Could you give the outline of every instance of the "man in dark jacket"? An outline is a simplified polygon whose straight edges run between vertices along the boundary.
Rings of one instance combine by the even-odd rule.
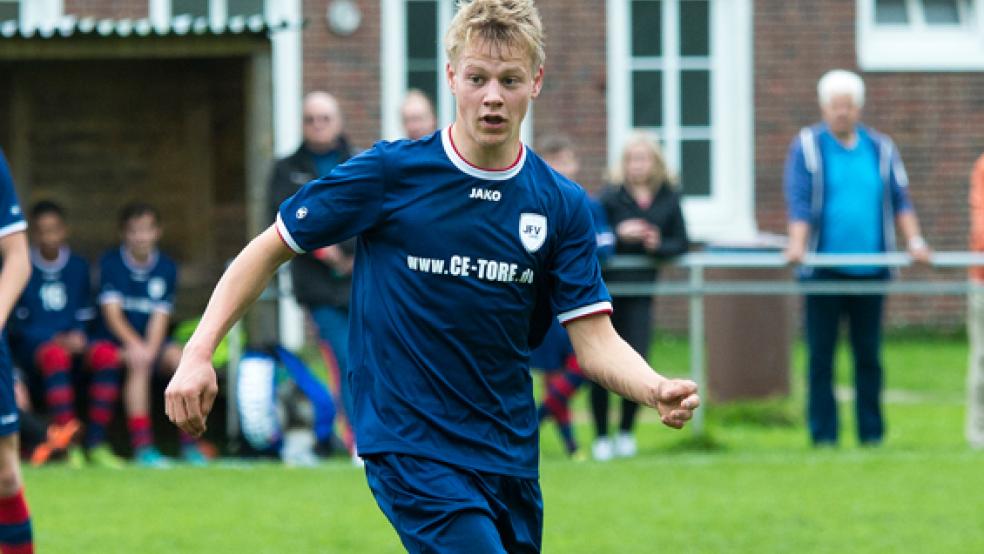
[[[348,349],[348,306],[355,246],[355,238],[343,243],[327,247],[296,258],[290,264],[294,295],[299,303],[307,309],[315,323],[320,337],[325,345],[329,346],[336,360],[340,376],[339,380],[346,415],[351,413],[351,403],[346,384]],[[329,173],[352,156],[352,151],[343,133],[344,124],[337,100],[327,92],[315,91],[305,95],[303,106],[303,142],[295,153],[275,163],[269,186],[269,210],[271,220],[275,217],[280,204],[295,193],[305,183]]]

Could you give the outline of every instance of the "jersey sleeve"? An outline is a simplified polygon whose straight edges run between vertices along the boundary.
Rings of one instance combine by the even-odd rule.
[[[154,306],[154,311],[170,314],[173,310],[176,295],[177,283],[177,265],[172,263],[167,266],[163,276],[165,283],[165,294],[158,300]]]
[[[325,246],[338,243],[355,236],[372,227],[382,217],[385,188],[385,181],[381,143],[338,166],[328,175],[307,183],[296,193],[281,204],[277,217],[276,226],[281,237],[291,249],[300,254]]]
[[[85,260],[80,259],[78,265],[78,274],[75,278],[73,285],[79,289],[75,292],[78,294],[78,305],[74,316],[77,328],[82,329],[96,317],[96,311],[92,301],[92,294],[90,278],[89,265]]]
[[[558,229],[558,242],[550,272],[551,289],[550,294],[552,309],[562,324],[566,324],[576,319],[599,313],[612,313],[611,298],[603,281],[599,262],[596,254],[597,246],[596,230],[586,194],[580,191],[572,198],[567,220],[562,227]]]
[[[122,304],[125,288],[126,274],[114,268],[111,256],[106,255],[100,262],[98,304],[102,305],[114,303]]]
[[[25,230],[27,225],[16,196],[13,179],[2,150],[0,150],[0,237],[6,236],[16,232]]]

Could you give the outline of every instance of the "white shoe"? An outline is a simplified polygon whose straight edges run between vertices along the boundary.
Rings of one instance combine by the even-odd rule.
[[[606,436],[602,436],[597,438],[596,438],[592,446],[592,456],[596,461],[605,462],[611,460],[614,455],[613,445],[611,439]]]
[[[634,437],[631,433],[623,432],[616,436],[614,443],[614,455],[618,457],[632,457],[636,455],[638,450],[636,441]]]
[[[364,460],[357,454],[352,454],[351,459],[352,465],[358,468],[364,468],[365,464]]]

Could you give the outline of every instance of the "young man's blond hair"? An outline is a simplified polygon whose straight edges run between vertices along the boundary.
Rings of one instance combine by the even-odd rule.
[[[452,65],[456,64],[462,51],[475,39],[484,42],[494,50],[519,46],[525,49],[530,57],[532,64],[531,68],[534,73],[545,62],[544,34],[540,16],[533,0],[459,0],[459,10],[453,19],[445,36],[445,47],[448,59]]]

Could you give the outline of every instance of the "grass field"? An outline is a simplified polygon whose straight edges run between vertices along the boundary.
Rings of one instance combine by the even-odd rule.
[[[817,451],[808,447],[802,421],[802,347],[796,349],[795,391],[790,399],[709,408],[710,444],[695,444],[690,433],[664,430],[649,416],[639,423],[640,456],[605,464],[565,460],[552,427],[543,428],[542,483],[546,508],[544,551],[557,553],[758,552],[984,552],[984,454],[968,450],[962,438],[966,344],[958,339],[891,339],[886,347],[889,431],[883,448],[860,449],[853,438],[849,405],[842,403],[842,447]],[[200,470],[185,468],[165,472],[144,470],[74,472],[54,466],[25,472],[40,553],[401,553],[398,540],[374,504],[361,471],[339,461],[313,469],[288,469],[271,464],[227,465]],[[687,367],[685,341],[663,339],[654,346],[653,361],[658,369],[682,375]],[[586,421],[579,422],[578,435],[585,444],[591,436]],[[849,384],[849,367],[842,357],[840,382]]]

